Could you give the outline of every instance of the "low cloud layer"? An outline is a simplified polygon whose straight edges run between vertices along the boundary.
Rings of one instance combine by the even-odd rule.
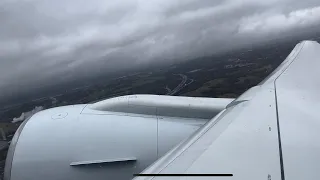
[[[247,0],[164,0],[128,0],[114,1],[92,0],[0,0],[0,90],[2,95],[8,95],[17,89],[21,91],[36,86],[44,86],[50,82],[62,80],[70,80],[88,73],[106,72],[124,67],[133,67],[152,62],[160,62],[172,59],[185,59],[204,55],[231,48],[238,47],[249,42],[261,42],[271,36],[279,36],[320,23],[320,2],[316,0],[271,0],[267,1]]]
[[[238,33],[243,34],[247,33],[249,34],[253,33],[263,35],[270,33],[280,33],[285,32],[299,28],[311,26],[319,23],[320,17],[320,7],[313,7],[315,8],[298,9],[300,10],[293,11],[287,14],[280,13],[270,14],[260,14],[248,17],[249,18],[243,18],[240,23],[239,29]]]
[[[24,112],[18,117],[13,118],[12,123],[16,123],[22,121],[30,119],[34,114],[38,112],[43,110],[44,108],[41,106],[36,106],[33,110],[26,112]]]

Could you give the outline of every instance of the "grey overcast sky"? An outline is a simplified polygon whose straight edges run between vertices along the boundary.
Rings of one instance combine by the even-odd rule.
[[[314,0],[120,0],[116,1],[96,0],[0,0],[0,94],[5,95],[15,88],[22,89],[46,82],[51,82],[59,78],[68,79],[83,73],[106,71],[119,65],[128,67],[151,62],[205,55],[229,47],[237,47],[244,43],[259,42],[267,38],[293,32],[320,23],[320,0]]]

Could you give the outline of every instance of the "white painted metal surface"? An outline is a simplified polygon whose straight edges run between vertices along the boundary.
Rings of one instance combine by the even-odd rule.
[[[157,116],[173,117],[186,118],[190,118],[211,119],[223,109],[231,102],[235,99],[227,98],[200,98],[190,97],[176,96],[154,95],[129,95],[125,96],[117,97],[98,102],[97,103],[88,105],[84,110],[83,113],[92,113],[92,110],[99,110],[98,114],[110,114],[110,112],[120,112],[124,114],[135,114]]]
[[[93,104],[85,105],[77,105],[54,108],[39,112],[27,121],[25,121],[16,134],[10,147],[7,159],[5,176],[7,180],[44,179],[51,180],[65,179],[72,180],[91,179],[131,179],[133,174],[140,172],[184,139],[189,136],[230,103],[233,99],[216,99],[192,98],[146,95],[137,95],[114,98]],[[173,114],[174,110],[179,110]]]
[[[273,179],[280,179],[281,174],[280,170],[278,140],[275,100],[275,95],[274,90],[265,89],[261,91],[250,101],[246,101],[229,108],[217,118],[212,120],[204,128],[206,132],[200,135],[194,135],[197,137],[188,143],[180,146],[175,152],[174,156],[169,156],[162,160],[162,165],[155,169],[151,168],[152,170],[147,169],[143,174],[153,173],[166,174],[220,174],[226,173],[235,175],[231,179],[267,179],[269,175]],[[214,177],[170,177],[170,179],[211,179]],[[154,177],[153,179],[168,179],[168,177]],[[213,179],[228,179],[228,177],[216,177]],[[136,179],[151,179],[150,177],[140,177]]]
[[[320,179],[318,171],[320,164],[320,116],[319,112],[320,106],[320,81],[318,80],[320,63],[320,46],[317,42],[305,41],[296,46],[290,55],[279,67],[258,86],[251,89],[227,106],[227,109],[209,122],[199,131],[189,141],[181,144],[144,171],[141,174],[219,174],[224,173],[233,174],[233,177],[137,177],[133,180],[160,179],[237,179],[241,180],[246,179],[254,180],[259,179],[280,179],[284,180],[313,179]]]
[[[278,111],[278,115],[280,126],[280,130],[282,146],[283,161],[285,180],[320,179],[320,175],[319,171],[320,167],[320,78],[320,45],[315,42],[304,42],[301,49],[291,64],[275,82],[277,98]]]

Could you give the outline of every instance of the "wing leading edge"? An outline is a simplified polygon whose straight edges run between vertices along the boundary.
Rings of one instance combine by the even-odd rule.
[[[316,110],[320,108],[320,96],[316,94],[320,89],[320,84],[316,79],[319,74],[317,67],[320,67],[320,45],[312,41],[304,41],[298,44],[282,64],[260,84],[250,89],[232,103],[224,110],[199,130],[190,138],[176,147],[144,171],[143,174],[219,174],[224,173],[233,174],[233,179],[319,179],[320,175],[315,171],[320,164],[320,144],[317,137],[320,137],[320,117]],[[136,177],[135,180],[148,179],[163,179],[167,177],[154,176],[150,177]],[[206,179],[206,177],[169,177],[173,179]],[[218,176],[213,179],[220,179]],[[220,177],[227,180],[227,177]]]

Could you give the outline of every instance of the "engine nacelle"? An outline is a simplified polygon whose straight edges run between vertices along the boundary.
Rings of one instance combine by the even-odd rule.
[[[53,180],[66,179],[70,180],[95,179],[131,179],[135,173],[139,173],[152,163],[194,132],[211,118],[200,117],[202,115],[212,117],[233,100],[229,99],[221,100],[214,110],[209,108],[203,102],[198,105],[188,98],[177,103],[174,99],[181,98],[163,96],[157,101],[156,96],[148,95],[139,95],[114,98],[89,105],[77,105],[54,108],[39,112],[28,120],[22,123],[15,135],[10,146],[6,162],[5,175],[6,180],[44,179]]]

